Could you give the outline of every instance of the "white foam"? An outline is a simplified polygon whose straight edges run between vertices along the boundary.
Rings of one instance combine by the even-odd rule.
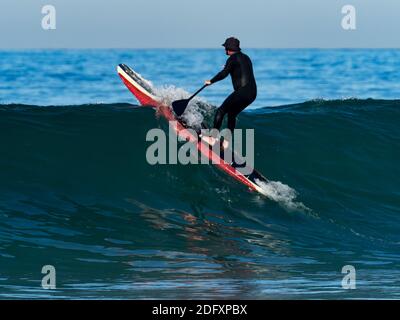
[[[187,98],[189,97],[189,93],[182,89],[171,85],[172,86],[153,87],[154,92],[156,96],[161,98],[161,102],[166,105],[171,105],[173,101]]]
[[[204,115],[211,111],[214,108],[204,100],[200,98],[196,97],[192,100],[191,100],[182,117],[188,125],[189,127],[196,128],[201,128],[201,124],[204,119]],[[156,96],[160,97],[163,104],[167,105],[171,105],[173,101],[182,99],[186,99],[190,97],[190,93],[180,88],[173,86],[165,86],[161,87],[153,87]]]
[[[281,205],[283,208],[291,212],[295,211],[310,212],[312,211],[302,203],[295,201],[298,195],[297,191],[285,184],[279,181],[271,181],[265,182],[255,179],[256,183],[261,187],[262,191],[261,191],[265,196]]]

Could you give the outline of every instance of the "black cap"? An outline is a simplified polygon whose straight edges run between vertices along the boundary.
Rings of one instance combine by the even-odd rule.
[[[235,51],[240,51],[240,42],[237,38],[233,37],[231,37],[226,39],[224,44],[221,45],[224,46],[226,50]]]

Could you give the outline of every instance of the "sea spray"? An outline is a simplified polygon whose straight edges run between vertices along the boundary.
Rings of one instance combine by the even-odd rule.
[[[212,106],[200,97],[195,97],[189,104],[184,113],[181,117],[188,126],[195,129],[200,129],[205,117],[213,111],[214,107]],[[160,97],[163,104],[167,105],[171,105],[174,101],[183,99],[187,99],[191,94],[181,88],[178,88],[174,86],[164,86],[162,87],[153,87],[155,94]]]
[[[311,212],[311,210],[302,203],[295,201],[298,195],[297,191],[285,184],[279,181],[272,181],[264,182],[256,179],[256,183],[260,186],[262,190],[262,194],[263,194],[270,199],[276,202],[284,208],[290,212],[298,211],[305,212]]]

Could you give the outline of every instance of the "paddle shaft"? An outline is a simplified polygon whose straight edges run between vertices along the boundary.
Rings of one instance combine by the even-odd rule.
[[[204,85],[190,97],[186,100],[189,101],[192,99],[206,87],[209,85],[206,84]]]

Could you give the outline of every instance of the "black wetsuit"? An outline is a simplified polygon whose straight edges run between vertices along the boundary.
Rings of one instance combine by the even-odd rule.
[[[212,84],[225,78],[230,74],[232,79],[232,83],[235,91],[229,95],[217,111],[214,120],[214,128],[220,129],[225,114],[228,114],[228,123],[227,127],[233,132],[236,124],[236,116],[256,99],[257,92],[257,88],[251,60],[247,55],[241,52],[237,52],[229,57],[223,70],[210,80]]]

